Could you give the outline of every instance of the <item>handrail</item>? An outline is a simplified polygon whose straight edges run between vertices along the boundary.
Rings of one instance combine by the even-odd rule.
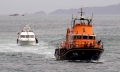
[[[95,42],[91,42],[87,41],[88,42],[84,41],[78,42],[80,41],[76,42],[71,42],[73,43],[69,42],[70,47],[69,45],[69,48],[77,47],[84,48],[82,47],[91,48],[89,47],[94,48],[103,48],[103,44],[101,43],[99,46],[97,42],[93,43]]]
[[[82,47],[89,48],[98,48],[103,49],[103,44],[102,41],[99,45],[97,42],[83,41],[78,42],[80,41],[77,41],[73,42],[69,42],[66,44],[63,42],[59,43],[57,46],[57,48],[62,48],[60,47],[69,49],[74,48],[84,48]]]

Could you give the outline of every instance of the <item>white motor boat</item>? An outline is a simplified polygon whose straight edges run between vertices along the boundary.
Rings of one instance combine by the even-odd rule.
[[[35,45],[39,42],[38,41],[35,35],[28,25],[27,25],[25,26],[24,26],[23,30],[20,32],[18,32],[18,36],[17,43],[19,45]]]

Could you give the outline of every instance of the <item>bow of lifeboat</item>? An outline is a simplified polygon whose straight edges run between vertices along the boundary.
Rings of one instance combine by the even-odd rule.
[[[67,28],[66,36],[66,40],[61,43],[60,42],[60,46],[57,46],[59,47],[55,49],[55,54],[54,54],[56,58],[56,60],[99,60],[100,57],[104,50],[103,48],[103,44],[101,40],[100,41],[96,41],[96,36],[93,32],[92,27],[92,22],[91,24],[92,19],[87,19],[82,16],[82,12],[83,13],[81,9],[81,17],[79,18],[74,18],[73,21],[72,26],[71,28]]]

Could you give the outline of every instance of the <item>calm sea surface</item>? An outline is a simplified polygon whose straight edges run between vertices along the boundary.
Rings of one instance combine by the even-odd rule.
[[[120,72],[120,15],[95,15],[93,18],[93,30],[96,35],[98,40],[100,39],[103,41],[105,50],[100,59],[101,62],[102,60],[102,63],[86,63],[76,62],[60,61],[56,61],[56,60],[54,56],[54,49],[56,48],[56,44],[59,43],[65,39],[66,29],[71,26],[71,15],[43,15],[35,16],[31,15],[23,16],[13,16],[1,15],[0,18],[0,72]],[[36,35],[39,41],[39,45],[31,46],[18,46],[16,42],[17,38],[17,32],[21,31],[26,24],[28,24],[34,32]]]

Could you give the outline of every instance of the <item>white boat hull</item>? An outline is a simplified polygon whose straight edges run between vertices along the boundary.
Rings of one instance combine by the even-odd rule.
[[[18,45],[36,45],[36,41],[18,41]]]
[[[19,39],[18,41],[18,45],[36,45],[36,40],[34,39]]]

